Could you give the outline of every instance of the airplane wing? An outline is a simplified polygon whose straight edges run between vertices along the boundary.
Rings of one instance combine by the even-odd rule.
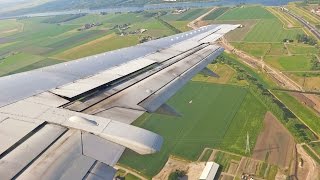
[[[238,25],[209,25],[195,30],[151,41],[131,47],[104,53],[34,70],[0,78],[0,179],[112,179],[116,171],[113,167],[121,156],[126,147],[140,154],[151,154],[160,150],[163,141],[162,136],[130,124],[145,112],[179,115],[174,109],[164,103],[195,75],[201,71],[210,75],[215,75],[205,67],[224,50],[214,42],[228,32],[238,27]]]

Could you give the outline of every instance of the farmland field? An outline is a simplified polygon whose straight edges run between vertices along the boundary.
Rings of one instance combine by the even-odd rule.
[[[245,38],[244,41],[253,42],[282,42],[284,38],[285,39],[296,39],[297,34],[301,33],[302,35],[303,33],[304,32],[300,29],[290,29],[288,30],[283,28],[283,24],[277,19],[262,19],[264,20],[260,20]]]
[[[108,35],[98,39],[79,46],[72,48],[54,56],[58,59],[68,59],[70,60],[92,55],[100,53],[117,49],[134,45],[138,43],[138,36],[130,35],[132,36],[127,36],[119,37],[114,34],[110,34]]]
[[[208,11],[210,9],[191,9],[183,13],[179,14],[172,14],[172,12],[168,12],[168,14],[160,18],[164,19],[166,21],[190,21],[195,19]]]
[[[239,43],[232,43],[234,47],[238,49],[243,50],[254,56],[258,58],[261,58],[261,56],[265,56],[268,51],[271,47],[271,44],[269,43],[247,43],[241,42]]]
[[[259,19],[274,19],[275,17],[268,11],[261,6],[248,6],[244,7],[238,7],[230,10],[221,16],[216,19],[218,20],[240,20]]]
[[[127,31],[129,31],[141,29],[147,29],[147,31],[143,33],[145,34],[143,35],[149,35],[153,37],[157,37],[168,36],[174,34],[174,32],[157,20],[152,18],[148,20],[143,22],[138,22],[132,25],[131,26]]]
[[[262,122],[266,109],[254,96],[245,89],[236,86],[212,84],[199,82],[190,82],[168,102],[184,115],[180,118],[154,114],[146,114],[133,123],[134,125],[156,132],[164,137],[164,142],[161,152],[151,155],[141,156],[127,149],[119,162],[122,165],[128,166],[137,170],[150,177],[154,175],[160,170],[167,160],[170,154],[190,160],[196,160],[199,156],[205,147],[214,148],[218,148],[244,154],[243,142],[245,141],[247,130],[250,129],[249,133],[253,140],[256,138],[262,126]],[[251,111],[253,107],[256,111]],[[250,146],[253,148],[254,144]]]
[[[301,72],[290,72],[288,75],[289,77],[307,90],[312,91],[320,91],[320,72],[309,73]]]
[[[170,24],[174,27],[183,32],[191,30],[192,29],[187,26],[189,22],[190,21],[169,21],[168,23]]]
[[[14,34],[22,31],[23,29],[23,24],[19,22],[18,22],[15,20],[3,20],[2,24],[1,22],[0,25],[0,37],[4,37],[5,36]]]
[[[203,18],[203,20],[214,20],[216,19],[224,13],[230,8],[227,7],[221,7],[213,11]]]
[[[225,35],[226,39],[230,42],[234,42],[243,41],[245,37],[252,29],[256,24],[259,21],[257,20],[224,20],[226,21],[214,20],[216,21],[212,21],[212,23],[223,24],[240,24],[244,26],[244,27],[236,29],[237,30],[232,31]],[[209,22],[211,22],[210,20]]]
[[[305,123],[308,127],[319,135],[320,133],[320,122],[319,118],[315,113],[315,112],[299,102],[299,101],[285,92],[275,91],[273,91],[273,95],[274,94],[294,113]]]
[[[301,44],[303,45],[295,44],[288,44],[289,51],[293,54],[315,54],[319,53],[319,49],[317,49],[317,48],[313,46],[307,45]]]
[[[236,73],[235,70],[228,66],[228,65],[216,63],[217,64],[210,64],[207,66],[210,70],[214,71],[218,76],[219,74],[219,78],[207,76],[201,74],[197,74],[192,80],[195,81],[206,82],[224,84],[228,83],[237,82],[239,85],[239,82],[235,80]]]
[[[266,56],[264,60],[268,63],[280,70],[291,71],[307,71],[311,69],[311,60],[312,56],[300,55],[295,55],[293,56]]]
[[[1,60],[0,61],[0,76],[6,75],[7,74],[11,72],[19,69],[25,66],[27,66],[45,59],[44,57],[28,54],[23,53],[19,53],[11,56],[5,59]]]

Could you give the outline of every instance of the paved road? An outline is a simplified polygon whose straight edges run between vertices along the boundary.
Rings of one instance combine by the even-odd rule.
[[[284,11],[288,14],[297,20],[301,23],[315,35],[318,39],[319,41],[320,39],[320,34],[319,30],[307,21],[301,17],[297,15],[290,11]]]

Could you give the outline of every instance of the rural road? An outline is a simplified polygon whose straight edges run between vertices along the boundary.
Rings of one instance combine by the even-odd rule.
[[[198,27],[198,21],[199,23],[202,19],[213,11],[217,9],[215,6],[214,8],[213,8],[209,11],[202,15],[197,18],[189,23],[188,24],[187,26],[193,29],[197,29]]]
[[[131,170],[126,168],[119,165],[116,165],[115,167],[114,165],[115,169],[121,169],[125,171],[127,172],[125,173],[129,173],[141,179],[142,180],[147,180],[147,179],[134,171]]]
[[[307,176],[306,175],[306,180],[317,180],[318,178],[318,171],[316,170],[317,166],[316,162],[305,152],[301,144],[297,144],[297,149],[298,153],[302,156],[302,158],[305,162],[303,163],[307,163],[309,165],[308,170],[309,170]]]

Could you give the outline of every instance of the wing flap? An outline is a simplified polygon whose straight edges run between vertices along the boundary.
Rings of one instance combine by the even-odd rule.
[[[41,179],[41,177],[46,177],[49,179],[59,179],[63,177],[70,177],[70,172],[75,173],[72,179],[78,177],[77,179],[84,177],[87,172],[93,164],[95,160],[91,158],[82,155],[81,135],[80,131],[73,130],[69,130],[60,138],[46,151],[31,164],[25,171],[21,173],[17,179]]]
[[[191,68],[187,71],[182,74],[174,80],[169,83],[138,104],[141,106],[149,112],[156,112],[159,107],[163,104],[171,97],[183,86],[195,75],[203,69],[214,59],[221,53],[223,52],[223,49],[218,49],[218,50],[211,54],[196,65]]]
[[[109,180],[113,179],[113,178],[116,173],[116,169],[107,165],[103,163],[99,163],[99,162],[95,164],[93,168],[89,171],[87,175],[84,179],[89,180]]]
[[[43,127],[25,141],[23,142],[0,160],[0,177],[4,179],[13,179],[21,171],[31,162],[45,150],[54,141],[61,135],[66,131],[66,128],[60,126],[52,125],[46,125]]]
[[[111,142],[95,135],[87,133],[82,133],[83,151],[84,155],[100,161],[111,166],[114,166],[121,156],[125,148],[124,147],[117,144]]]
[[[38,127],[41,124],[37,123],[24,121],[10,118],[7,118],[1,122],[0,125],[0,152],[1,156],[10,148],[15,145],[19,143],[20,140],[29,135],[30,132]]]

